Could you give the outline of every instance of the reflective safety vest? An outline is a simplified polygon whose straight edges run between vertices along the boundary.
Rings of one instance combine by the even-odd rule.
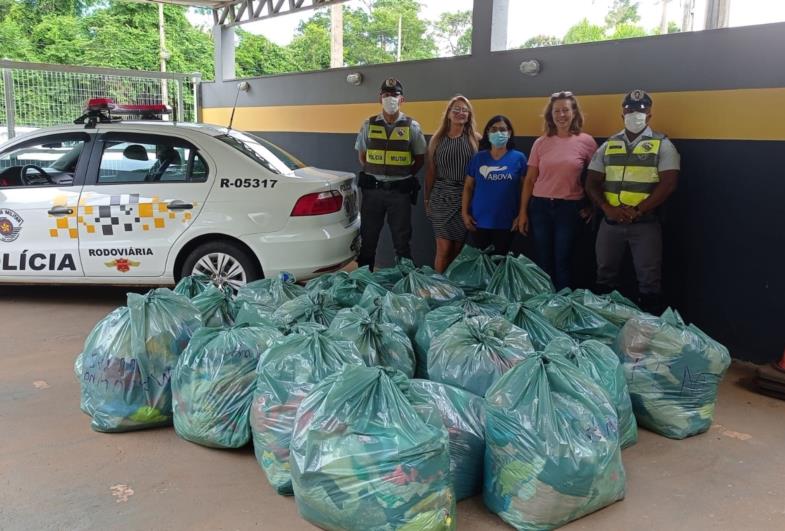
[[[659,182],[659,175],[658,168],[660,147],[665,136],[655,132],[651,138],[642,138],[628,153],[628,147],[623,132],[608,139],[604,153],[605,172],[604,195],[609,204],[613,206],[625,205],[630,206],[636,206],[648,197]]]
[[[364,171],[374,175],[381,175],[393,177],[406,177],[411,175],[411,167],[413,163],[411,126],[412,118],[406,117],[396,122],[388,137],[384,119],[377,116],[369,118],[369,123],[366,141],[366,162],[364,166]]]

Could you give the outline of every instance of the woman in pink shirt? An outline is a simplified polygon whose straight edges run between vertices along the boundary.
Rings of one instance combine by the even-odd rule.
[[[584,209],[584,192],[580,177],[597,148],[595,139],[582,131],[583,117],[576,98],[571,92],[560,92],[552,94],[544,113],[546,134],[538,138],[533,145],[523,188],[517,228],[525,235],[531,230],[534,239],[537,262],[551,276],[557,290],[570,286],[571,254],[580,218],[589,221],[591,209]]]

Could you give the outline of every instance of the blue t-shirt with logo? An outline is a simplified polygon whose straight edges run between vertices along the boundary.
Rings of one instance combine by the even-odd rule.
[[[476,222],[478,228],[489,229],[511,229],[513,221],[517,216],[519,211],[522,180],[527,170],[527,158],[522,152],[515,150],[508,150],[503,157],[498,160],[494,160],[487,149],[477,153],[469,162],[467,166],[467,174],[475,179],[473,198],[471,204],[471,213]]]

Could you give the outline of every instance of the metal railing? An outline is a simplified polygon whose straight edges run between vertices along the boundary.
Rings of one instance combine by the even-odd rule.
[[[198,118],[198,86],[201,80],[201,73],[185,74],[62,65],[57,65],[0,60],[0,88],[4,96],[0,101],[0,141],[12,138],[19,133],[43,127],[70,123],[82,114],[89,98],[106,97],[112,98],[119,103],[134,104],[163,103],[172,106],[177,121],[197,122]]]

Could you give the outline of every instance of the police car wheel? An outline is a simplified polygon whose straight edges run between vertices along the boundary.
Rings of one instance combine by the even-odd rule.
[[[232,243],[218,241],[203,244],[194,249],[184,261],[181,276],[198,275],[208,276],[217,287],[229,286],[235,291],[247,283],[260,278],[259,268],[247,252]]]

